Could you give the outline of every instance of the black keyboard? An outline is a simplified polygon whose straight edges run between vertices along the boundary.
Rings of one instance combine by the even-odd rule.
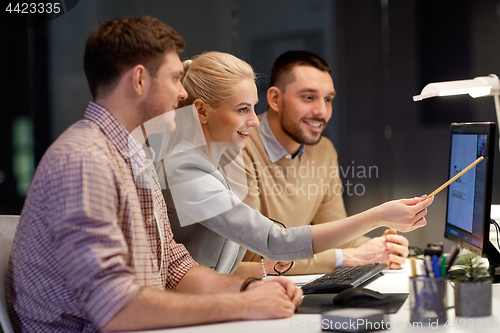
[[[325,293],[337,293],[348,288],[357,287],[378,274],[381,274],[381,271],[387,268],[387,264],[382,264],[376,263],[374,264],[370,264],[348,267],[339,268],[332,272],[324,275],[306,284],[301,287],[304,293],[304,294]]]

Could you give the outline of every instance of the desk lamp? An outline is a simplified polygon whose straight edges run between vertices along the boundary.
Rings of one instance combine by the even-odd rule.
[[[497,119],[497,123],[500,130],[500,100],[499,96],[500,92],[500,81],[496,74],[491,74],[488,76],[477,77],[473,79],[433,83],[427,84],[422,90],[420,95],[413,96],[413,101],[419,101],[427,98],[439,96],[446,96],[468,94],[473,98],[487,96],[493,96],[494,98]]]

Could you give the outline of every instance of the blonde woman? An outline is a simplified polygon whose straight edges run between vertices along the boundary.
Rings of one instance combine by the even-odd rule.
[[[168,155],[158,172],[160,176],[165,173],[169,188],[164,193],[175,240],[184,244],[195,260],[222,273],[233,273],[238,267],[247,248],[273,261],[284,262],[312,258],[314,254],[338,246],[375,228],[383,226],[406,232],[425,225],[426,208],[433,201],[416,198],[391,201],[356,215],[330,223],[286,229],[241,202],[244,196],[235,194],[235,186],[241,191],[241,178],[232,181],[225,170],[229,160],[236,166],[238,150],[244,146],[249,133],[260,124],[254,109],[258,99],[255,75],[249,64],[229,54],[217,52],[207,52],[187,62],[183,83],[189,97],[181,105],[193,105],[192,111],[188,110],[183,119],[193,121],[186,139],[179,142]],[[204,140],[204,144],[194,143],[197,127]],[[263,271],[261,267],[251,275],[260,276]],[[272,271],[273,263],[265,268]],[[288,221],[281,221],[285,226]]]

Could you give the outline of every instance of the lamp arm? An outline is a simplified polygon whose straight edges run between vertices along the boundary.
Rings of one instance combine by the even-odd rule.
[[[499,128],[499,150],[500,148],[500,98],[498,94],[494,94],[493,96],[494,98],[496,113],[497,121],[497,125]]]

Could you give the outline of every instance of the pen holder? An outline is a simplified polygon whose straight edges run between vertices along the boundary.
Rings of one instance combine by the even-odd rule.
[[[444,324],[447,319],[447,292],[446,279],[445,277],[433,278],[422,276],[417,276],[413,277],[410,277],[410,322],[420,322],[425,325],[431,323]]]

